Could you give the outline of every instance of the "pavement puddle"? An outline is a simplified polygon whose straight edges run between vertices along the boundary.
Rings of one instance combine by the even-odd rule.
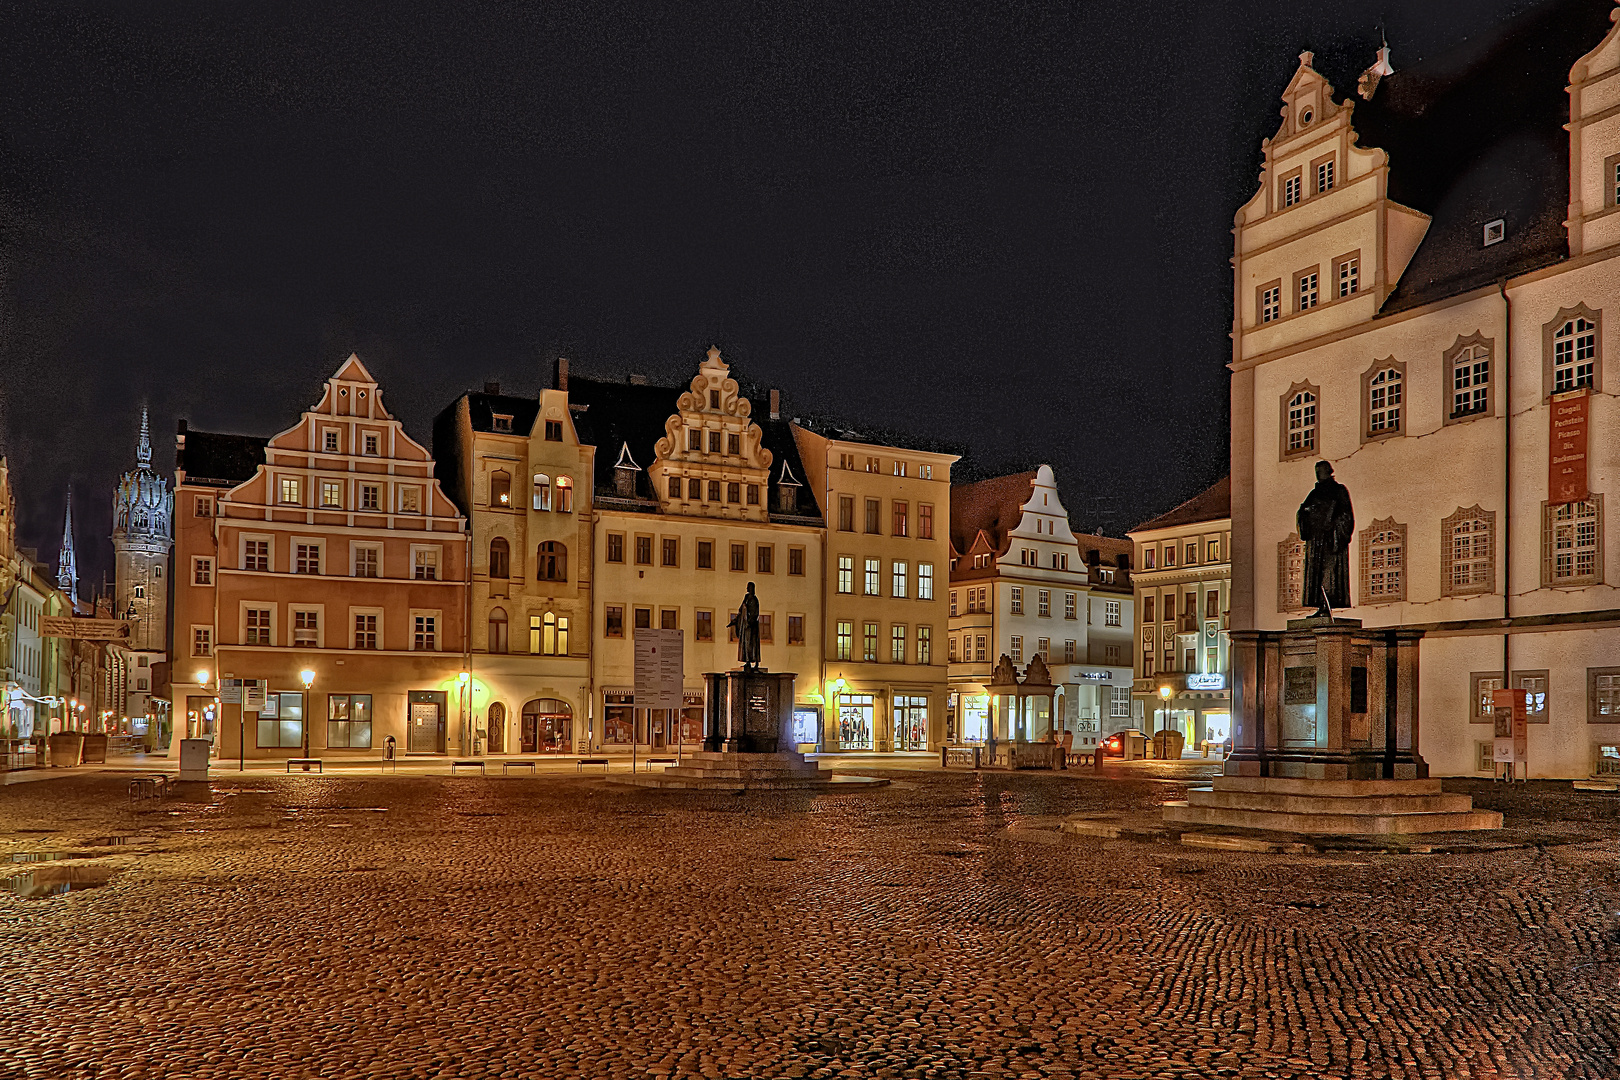
[[[0,890],[25,899],[42,899],[73,892],[96,888],[108,884],[118,872],[115,868],[95,866],[48,866],[39,869],[0,878]]]
[[[9,857],[9,862],[13,864],[43,863],[88,857],[77,853],[48,851],[50,852],[12,852]]]

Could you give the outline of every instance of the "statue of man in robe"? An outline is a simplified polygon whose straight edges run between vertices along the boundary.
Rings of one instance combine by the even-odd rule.
[[[753,582],[748,582],[746,594],[736,613],[728,623],[728,627],[735,629],[738,645],[738,658],[746,671],[759,669],[761,655],[760,648],[759,605]]]
[[[1330,617],[1332,608],[1350,607],[1349,548],[1354,529],[1354,514],[1347,489],[1333,478],[1333,467],[1326,461],[1318,461],[1315,466],[1317,483],[1298,509],[1296,518],[1298,534],[1305,545],[1302,604],[1316,606],[1312,617]]]

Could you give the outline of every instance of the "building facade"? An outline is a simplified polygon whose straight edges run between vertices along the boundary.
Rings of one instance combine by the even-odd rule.
[[[472,752],[472,714],[465,672],[468,606],[466,521],[435,478],[433,459],[383,407],[378,383],[352,354],[327,381],[321,399],[291,427],[267,441],[189,431],[183,426],[177,441],[175,637],[178,669],[174,679],[176,724],[194,736],[214,738],[217,752],[226,757],[369,756],[392,740],[399,753]],[[263,683],[265,708],[253,714],[232,701],[232,679]]]
[[[122,677],[127,690],[121,713],[130,720],[131,733],[144,734],[153,723],[161,724],[169,703],[155,693],[156,670],[167,661],[170,558],[173,545],[173,498],[166,479],[151,470],[151,447],[148,414],[143,408],[134,469],[124,474],[114,494],[112,540],[115,559],[114,615],[130,621],[130,637],[123,655],[128,668]]]
[[[805,470],[804,480],[817,494],[827,522],[824,562],[816,568],[822,584],[823,633],[820,642],[820,679],[825,708],[817,738],[804,731],[800,743],[826,750],[933,751],[946,741],[948,609],[950,469],[957,456],[874,444],[847,433],[819,432],[797,422],[791,426]]]
[[[1182,733],[1187,749],[1225,742],[1231,733],[1227,624],[1231,574],[1230,479],[1226,479],[1169,511],[1139,525],[1128,534],[1135,547],[1133,582],[1140,629],[1135,655],[1136,675],[1133,711],[1140,727],[1152,733],[1166,728]]]
[[[948,648],[949,678],[954,704],[947,735],[952,742],[979,743],[988,739],[1040,739],[1052,732],[1072,732],[1076,748],[1094,747],[1102,732],[1128,726],[1131,705],[1134,599],[1130,587],[1130,542],[1073,532],[1051,468],[1044,464],[1035,471],[954,486],[951,492],[951,555]],[[996,671],[1004,656],[1016,670],[1025,671],[1039,655],[1055,689],[1050,699],[1030,698],[1024,713],[1014,717],[991,707]]]
[[[1620,338],[1620,32],[1610,27],[1611,4],[1567,2],[1537,8],[1491,51],[1388,74],[1388,58],[1362,76],[1358,97],[1340,99],[1306,52],[1283,94],[1282,124],[1264,147],[1260,188],[1235,216],[1232,401],[1232,626],[1278,629],[1308,609],[1294,512],[1314,484],[1313,464],[1327,460],[1353,499],[1352,608],[1338,613],[1369,625],[1421,627],[1421,751],[1436,774],[1491,773],[1492,691],[1507,684],[1530,693],[1529,776],[1575,777],[1613,769],[1620,750],[1620,529],[1609,528],[1620,463],[1616,398]]]

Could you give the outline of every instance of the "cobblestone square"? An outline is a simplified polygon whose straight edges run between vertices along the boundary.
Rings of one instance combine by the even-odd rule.
[[[922,771],[891,774],[891,787],[830,795],[695,796],[621,789],[592,778],[249,778],[216,780],[131,812],[122,777],[88,776],[0,788],[0,855],[12,873],[86,866],[116,870],[108,885],[35,900],[0,892],[0,1078],[464,1077],[1603,1077],[1620,1075],[1620,902],[1614,829],[1620,798],[1553,788],[1467,787],[1479,806],[1504,810],[1520,846],[1461,854],[1252,855],[1066,836],[1055,827],[1065,813],[1148,808],[1185,790],[1166,780]],[[89,862],[29,863],[49,852],[82,854]]]

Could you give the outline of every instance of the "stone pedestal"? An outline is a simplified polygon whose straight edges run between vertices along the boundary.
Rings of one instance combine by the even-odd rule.
[[[792,673],[773,673],[762,669],[754,671],[737,670],[704,674],[707,688],[703,750],[709,753],[749,753],[772,754],[792,750],[792,710],[796,675]]]

